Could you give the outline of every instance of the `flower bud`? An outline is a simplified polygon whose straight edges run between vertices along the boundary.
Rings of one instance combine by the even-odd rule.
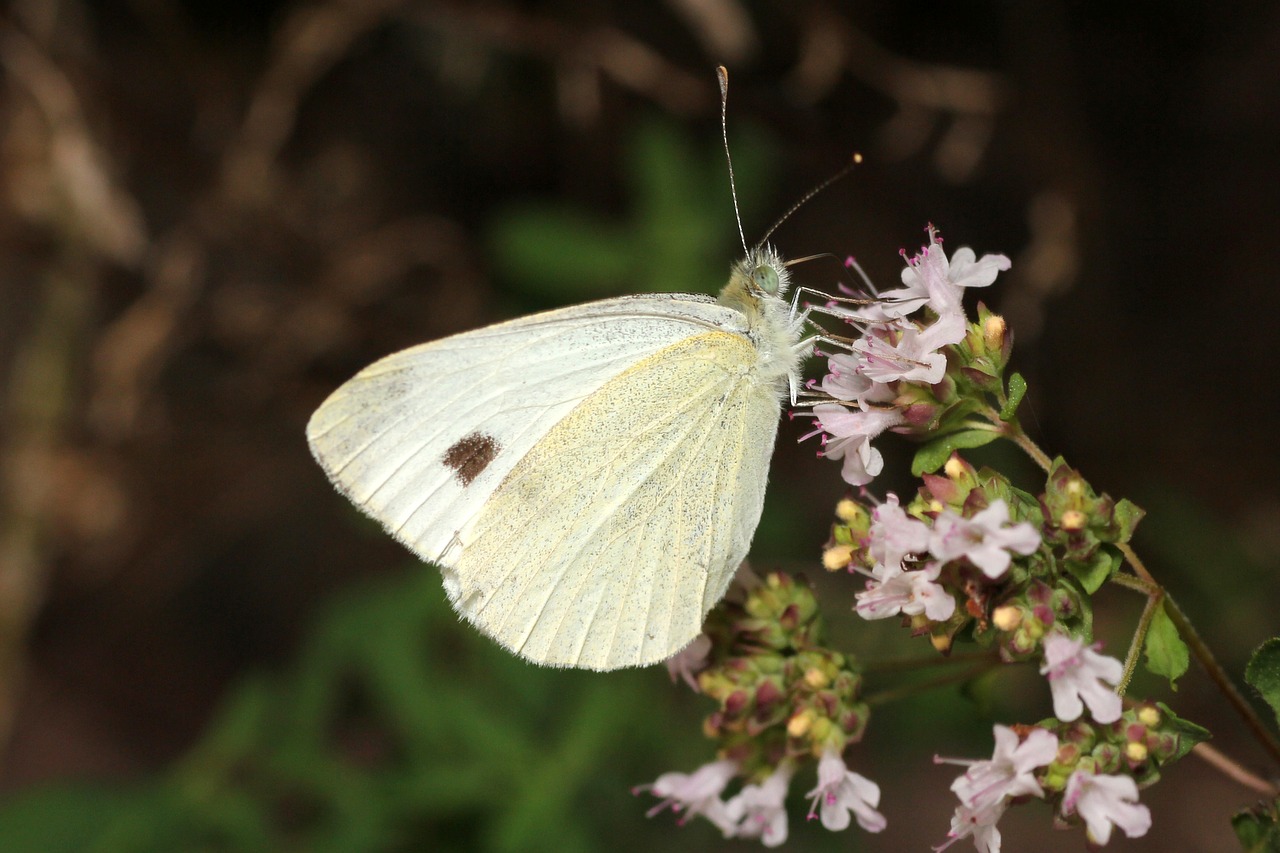
[[[822,555],[822,564],[827,571],[837,571],[848,567],[851,562],[854,551],[853,546],[842,544],[836,544],[826,549]]]
[[[1130,742],[1125,745],[1124,750],[1125,756],[1132,764],[1139,764],[1143,762],[1147,759],[1149,751],[1145,743],[1139,742]]]
[[[830,683],[830,679],[826,673],[821,669],[815,666],[807,669],[804,674],[804,681],[810,687],[816,690],[827,687]]]
[[[1159,726],[1162,720],[1162,716],[1157,708],[1151,705],[1145,705],[1136,710],[1136,717],[1145,727],[1152,728]]]
[[[983,324],[983,343],[990,352],[998,353],[1003,350],[1007,328],[1005,320],[1000,315],[989,315]]]
[[[1087,523],[1087,517],[1082,511],[1071,509],[1064,512],[1061,518],[1061,527],[1068,532],[1077,532],[1083,530]]]
[[[806,710],[792,716],[788,721],[786,727],[787,732],[790,737],[798,738],[808,733],[814,722],[814,716],[811,711]]]
[[[1016,605],[1005,605],[996,608],[992,614],[992,624],[1000,631],[1011,631],[1015,629],[1021,624],[1023,616],[1022,610]]]
[[[867,511],[860,503],[848,498],[839,501],[836,506],[835,511],[837,518],[847,525],[852,525],[856,522],[866,522]]]

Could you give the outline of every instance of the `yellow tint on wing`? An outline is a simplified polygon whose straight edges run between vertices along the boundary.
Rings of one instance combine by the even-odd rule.
[[[694,335],[660,350],[610,379],[547,433],[512,470],[486,503],[468,537],[469,544],[452,570],[454,603],[462,614],[503,645],[538,663],[606,669],[649,664],[674,654],[699,633],[706,612],[719,601],[748,549],[758,521],[780,410],[777,389],[755,372],[760,355],[747,336],[714,330]]]

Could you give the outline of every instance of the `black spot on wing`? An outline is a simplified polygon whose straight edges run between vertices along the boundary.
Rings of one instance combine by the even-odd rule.
[[[484,471],[502,448],[492,436],[476,432],[469,434],[452,445],[446,452],[442,459],[443,463],[454,471],[457,479],[463,486],[468,486]]]

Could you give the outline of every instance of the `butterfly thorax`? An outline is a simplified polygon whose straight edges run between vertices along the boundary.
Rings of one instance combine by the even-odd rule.
[[[802,331],[784,297],[789,287],[789,274],[779,254],[772,247],[762,246],[748,252],[745,258],[734,265],[728,282],[719,295],[718,302],[740,312],[745,318],[748,334],[760,355],[754,371],[761,380],[782,387],[782,381],[798,374],[801,359],[795,348]]]

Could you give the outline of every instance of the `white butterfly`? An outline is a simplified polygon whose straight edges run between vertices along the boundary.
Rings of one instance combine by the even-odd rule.
[[[535,663],[605,670],[649,664],[672,656],[699,634],[706,613],[721,599],[750,545],[759,520],[782,401],[797,392],[804,320],[785,300],[788,272],[772,248],[759,247],[736,266],[718,299],[692,294],[659,294],[608,299],[503,323],[398,352],[366,368],[332,394],[311,418],[306,432],[313,454],[338,489],[421,557],[442,567],[445,590],[458,612],[502,645]]]

